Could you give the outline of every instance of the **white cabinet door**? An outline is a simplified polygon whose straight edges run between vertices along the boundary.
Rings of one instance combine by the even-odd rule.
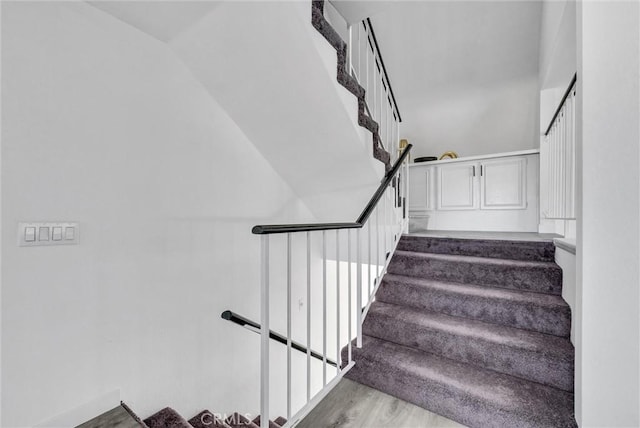
[[[507,158],[487,161],[482,162],[480,166],[481,184],[481,204],[480,202],[481,209],[494,209],[498,210],[517,209],[526,209],[527,205],[526,182],[526,158]]]
[[[472,210],[478,207],[474,183],[475,183],[476,163],[454,163],[456,164],[438,166],[437,206],[438,210]]]
[[[434,167],[416,166],[409,169],[409,210],[415,212],[434,211]]]

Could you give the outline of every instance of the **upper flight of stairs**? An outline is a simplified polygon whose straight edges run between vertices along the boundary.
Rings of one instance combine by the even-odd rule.
[[[363,325],[363,348],[352,347],[355,366],[346,374],[348,378],[380,390],[471,427],[574,427],[574,348],[570,341],[570,309],[561,297],[562,271],[554,262],[554,247],[552,242],[533,242],[437,238],[402,236]],[[343,362],[346,358],[346,348],[343,352]]]
[[[358,124],[368,130],[372,133],[373,153],[374,158],[379,160],[385,164],[385,169],[389,170],[391,166],[390,161],[390,155],[382,146],[379,134],[379,124],[366,114],[365,90],[350,73],[347,62],[347,45],[331,25],[324,17],[324,0],[312,0],[312,24],[318,31],[331,45],[337,51],[337,79],[340,84],[358,98]]]

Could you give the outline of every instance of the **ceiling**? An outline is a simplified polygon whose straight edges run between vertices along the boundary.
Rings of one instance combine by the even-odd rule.
[[[476,1],[337,1],[331,2],[349,22],[355,22],[364,16],[370,16],[403,121],[402,138],[408,138],[419,150],[438,152],[453,150],[466,154],[479,154],[531,148],[538,144],[534,123],[537,119],[539,90],[538,85],[542,1]]]
[[[351,23],[370,16],[403,120],[403,137],[432,142],[437,139],[444,146],[470,153],[501,150],[513,141],[523,147],[531,147],[538,142],[531,121],[536,120],[539,91],[535,84],[538,78],[542,8],[542,0],[494,1],[473,0],[465,1],[360,1],[346,1],[336,0],[331,3]],[[125,1],[103,0],[88,3],[164,42],[173,41],[224,2],[212,0],[192,1]],[[514,129],[510,134],[502,124],[508,120]],[[500,148],[491,141],[502,141]],[[478,143],[479,134],[484,140]]]
[[[371,18],[387,69],[397,98],[405,103],[453,90],[458,91],[481,87],[486,88],[516,79],[537,75],[538,69],[540,29],[542,4],[538,1],[491,1],[424,1],[420,2],[394,2],[375,14]]]
[[[123,1],[105,0],[103,1],[87,1],[93,6],[164,42],[169,42],[214,9],[221,2],[215,1]]]
[[[541,12],[541,1],[361,1],[335,1],[331,3],[349,20],[354,22],[365,16],[371,17],[396,96],[405,105],[415,98],[424,98],[424,94],[470,87],[488,86],[515,78],[537,74]],[[220,1],[88,1],[94,6],[164,42],[169,42],[219,5]]]

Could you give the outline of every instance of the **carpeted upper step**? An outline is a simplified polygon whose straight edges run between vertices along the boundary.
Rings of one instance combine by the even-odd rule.
[[[276,418],[274,422],[277,424],[281,426],[284,426],[286,424],[287,420],[287,419],[281,416],[280,416]]]
[[[509,260],[466,256],[423,253],[403,251],[396,251],[388,267],[388,272],[394,274],[462,283],[482,285],[553,294],[561,294],[562,284],[562,269],[554,263]]]
[[[376,295],[376,300],[401,305],[462,317],[565,337],[569,337],[571,329],[571,314],[569,305],[558,295],[527,292],[498,288],[455,283],[390,274],[385,274]]]
[[[216,416],[215,414],[208,410],[204,410],[195,416],[189,419],[188,423],[195,428],[230,428],[230,426]]]
[[[573,414],[573,394],[540,384],[456,361],[365,335],[363,339],[363,348],[352,347],[356,365],[345,375],[350,379],[375,388],[471,427],[537,427],[562,428],[576,426]],[[343,361],[346,357],[346,347],[343,351]]]
[[[403,235],[398,244],[397,250],[429,253],[459,255],[529,261],[554,262],[555,246],[552,241],[516,241],[494,240],[446,238]]]
[[[149,428],[193,428],[183,417],[170,407],[166,407],[143,421]]]
[[[414,309],[381,302],[374,302],[370,308],[363,326],[363,334],[425,351],[452,359],[573,392],[574,360],[574,349],[569,339],[457,317]]]

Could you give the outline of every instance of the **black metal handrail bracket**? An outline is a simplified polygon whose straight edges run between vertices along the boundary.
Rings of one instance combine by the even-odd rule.
[[[388,186],[390,185],[410,152],[413,146],[412,144],[408,144],[391,169],[386,173],[384,178],[380,185],[358,218],[355,222],[335,223],[288,224],[268,225],[257,225],[252,228],[252,233],[260,235],[269,234],[317,231],[344,229],[357,229],[362,228],[370,216],[373,212]]]

